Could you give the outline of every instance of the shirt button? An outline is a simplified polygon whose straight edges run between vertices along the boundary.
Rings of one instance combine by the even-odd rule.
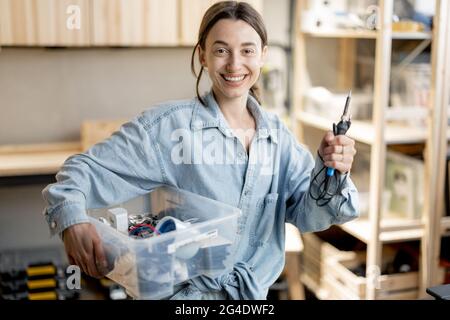
[[[250,191],[246,190],[244,193],[245,196],[248,196],[250,193]]]
[[[238,154],[239,157],[242,158],[244,157],[244,152],[240,151]]]
[[[52,221],[50,226],[51,226],[52,229],[55,229],[57,225],[55,221]]]

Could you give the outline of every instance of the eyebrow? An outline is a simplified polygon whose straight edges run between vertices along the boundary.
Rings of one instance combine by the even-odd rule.
[[[256,46],[256,43],[252,42],[246,42],[241,44],[241,47],[248,46]],[[224,41],[220,40],[218,40],[214,42],[213,45],[220,44],[227,46],[230,45]]]

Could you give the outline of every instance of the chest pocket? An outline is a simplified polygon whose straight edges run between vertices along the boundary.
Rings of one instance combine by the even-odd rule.
[[[278,197],[278,193],[270,193],[263,198],[258,201],[256,207],[256,213],[252,229],[250,232],[250,245],[256,247],[260,247],[265,245],[268,241],[273,232],[276,213],[276,209]]]

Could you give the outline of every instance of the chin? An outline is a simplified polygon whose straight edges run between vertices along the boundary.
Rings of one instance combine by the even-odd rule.
[[[225,89],[221,90],[221,92],[226,98],[230,99],[234,99],[239,98],[245,96],[249,94],[249,88],[240,88],[238,89],[231,90],[229,89]]]

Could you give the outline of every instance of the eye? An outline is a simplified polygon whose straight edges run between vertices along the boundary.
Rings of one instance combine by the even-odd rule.
[[[219,56],[223,56],[227,54],[228,52],[228,50],[224,48],[217,48],[214,52],[215,54]]]
[[[243,49],[243,54],[247,56],[251,56],[256,54],[256,50],[253,48],[247,48]]]

